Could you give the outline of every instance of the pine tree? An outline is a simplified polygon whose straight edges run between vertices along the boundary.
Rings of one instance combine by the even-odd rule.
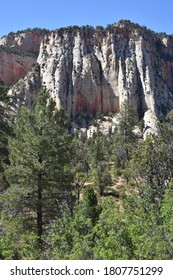
[[[114,143],[114,147],[115,159],[117,163],[117,167],[125,168],[127,163],[131,157],[131,153],[137,142],[137,137],[134,132],[135,125],[137,124],[138,120],[137,115],[132,105],[129,101],[125,101],[122,105],[122,106],[117,119],[117,123],[114,134],[113,139]]]
[[[161,209],[161,216],[163,220],[163,226],[164,240],[166,241],[166,245],[165,246],[167,250],[169,253],[169,259],[172,259],[173,257],[173,180],[171,180],[170,184],[165,193]]]
[[[95,244],[94,249],[94,259],[108,260],[117,259],[131,259],[133,255],[133,249],[132,251],[131,241],[128,234],[128,231],[125,225],[123,217],[117,208],[116,209],[115,203],[111,197],[105,200],[102,211],[99,217],[98,223],[96,225],[94,229],[95,236],[94,243]]]
[[[82,196],[82,200],[78,203],[74,212],[74,217],[69,217],[64,215],[63,219],[59,219],[55,225],[53,226],[52,231],[49,237],[52,245],[51,252],[51,258],[60,259],[93,259],[94,239],[93,231],[94,227],[98,220],[100,211],[101,210],[98,205],[97,197],[92,187],[88,186],[83,191]]]
[[[171,151],[169,147],[163,140],[160,136],[154,135],[149,135],[146,140],[140,143],[138,147],[133,153],[132,159],[130,163],[131,168],[132,172],[132,175],[135,179],[138,190],[141,197],[145,199],[147,207],[152,205],[156,203],[159,205],[161,202],[166,189],[172,176],[172,160],[170,156],[171,155]]]
[[[15,225],[14,234],[20,235],[26,232],[36,234],[39,245],[43,246],[44,235],[48,230],[49,225],[53,222],[55,218],[60,216],[63,208],[68,208],[71,194],[71,174],[69,168],[69,164],[72,153],[70,142],[71,138],[68,133],[68,122],[63,111],[56,111],[55,102],[51,99],[46,91],[42,88],[37,96],[35,105],[31,108],[21,107],[18,114],[14,127],[15,138],[9,139],[9,154],[10,164],[6,168],[6,175],[10,186],[4,196],[4,221],[8,227]]]
[[[81,192],[85,186],[85,184],[88,178],[90,169],[88,160],[86,142],[85,144],[84,139],[82,139],[77,136],[76,136],[73,138],[75,154],[73,159],[72,162],[72,171],[74,175],[74,190],[77,198],[77,202],[79,203]]]
[[[98,220],[100,211],[101,210],[98,205],[97,196],[92,187],[89,186],[84,189],[82,199],[75,209],[73,224],[73,246],[71,252],[71,259],[93,259],[94,238],[93,229]]]
[[[7,150],[8,136],[12,133],[8,118],[9,109],[8,106],[8,99],[7,95],[8,87],[4,85],[4,84],[0,79],[0,192],[3,192],[4,190],[7,186],[7,184],[4,173],[4,163],[8,163],[8,148]]]

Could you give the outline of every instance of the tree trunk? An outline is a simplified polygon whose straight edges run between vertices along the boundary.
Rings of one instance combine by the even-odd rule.
[[[37,196],[37,230],[38,242],[41,246],[42,245],[42,241],[43,225],[43,221],[42,204],[42,176],[40,173],[38,176]]]

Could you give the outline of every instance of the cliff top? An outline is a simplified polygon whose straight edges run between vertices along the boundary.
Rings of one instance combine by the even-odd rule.
[[[106,27],[99,25],[95,27],[94,27],[90,25],[82,25],[84,26],[73,25],[65,27],[58,28],[54,30],[47,30],[49,29],[34,27],[36,28],[28,28],[24,30],[20,30],[16,32],[10,32],[9,34],[5,35],[1,38],[0,39],[0,45],[2,45],[4,40],[5,39],[11,42],[12,41],[18,36],[23,36],[23,34],[36,34],[34,35],[45,37],[43,36],[48,35],[52,32],[63,32],[82,31],[86,31],[86,30],[94,32],[103,32],[107,31],[112,32],[117,32],[130,31],[134,29],[139,29],[137,30],[143,33],[146,32],[159,37],[162,38],[173,36],[173,34],[168,34],[165,32],[156,32],[150,29],[145,26],[142,26],[137,23],[132,22],[129,20],[125,20],[121,19],[116,23],[109,24],[108,23]]]

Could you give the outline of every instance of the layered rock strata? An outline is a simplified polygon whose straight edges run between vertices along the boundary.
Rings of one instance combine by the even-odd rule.
[[[10,85],[14,84],[15,82],[24,77],[33,66],[36,62],[38,55],[40,47],[41,42],[45,36],[45,31],[40,29],[36,30],[19,32],[17,33],[12,33],[0,39],[0,78],[5,84]]]

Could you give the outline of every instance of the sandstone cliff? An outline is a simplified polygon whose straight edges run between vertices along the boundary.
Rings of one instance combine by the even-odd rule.
[[[38,28],[30,29],[29,28],[23,31],[19,31],[15,33],[11,32],[6,36],[3,36],[0,40],[0,45],[6,46],[11,48],[12,49],[16,48],[16,47],[24,51],[27,51],[31,53],[35,53],[38,54],[40,46],[40,44],[45,35],[50,33],[50,31],[43,29]]]
[[[29,30],[21,31],[16,33],[12,33],[0,39],[0,78],[5,84],[10,85],[17,81],[19,79],[25,76],[32,67],[36,62],[37,58],[39,52],[40,44],[45,35],[50,32],[43,29],[32,29],[34,30],[27,29]]]
[[[0,49],[0,78],[5,84],[10,85],[17,81],[19,79],[25,76],[35,63],[36,61],[36,59],[32,57],[28,56],[23,56],[12,53],[10,53]]]
[[[173,108],[173,37],[169,36],[161,37],[153,32],[134,24],[125,22],[117,25],[112,25],[109,29],[99,30],[88,28],[77,28],[79,27],[58,30],[45,37],[41,44],[39,54],[37,61],[37,74],[34,70],[27,76],[12,88],[9,93],[12,96],[19,96],[14,100],[29,102],[33,97],[38,85],[35,81],[46,87],[56,101],[58,109],[63,106],[70,115],[74,117],[77,114],[93,117],[98,113],[105,115],[118,112],[124,99],[129,99],[134,105],[138,112],[140,118],[144,118],[146,124],[158,118],[163,119],[167,112]]]

